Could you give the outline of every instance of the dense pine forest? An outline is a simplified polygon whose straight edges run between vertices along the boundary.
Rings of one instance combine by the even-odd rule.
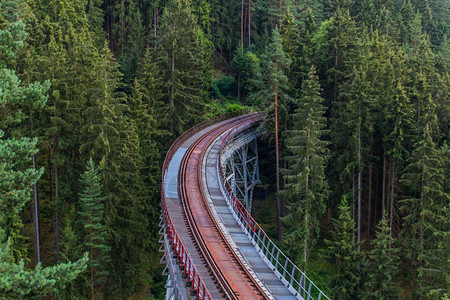
[[[450,151],[448,147],[450,106],[450,0],[48,0],[0,0],[0,299],[37,298],[41,295],[51,299],[164,299],[166,278],[160,260],[159,228],[161,169],[166,151],[181,133],[206,118],[243,108],[264,113],[261,165],[263,183],[269,185],[267,200],[255,200],[254,215],[278,244],[332,299],[448,299],[450,292]]]

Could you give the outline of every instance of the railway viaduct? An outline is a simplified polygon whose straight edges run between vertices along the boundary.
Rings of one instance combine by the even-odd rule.
[[[166,271],[168,275],[166,299],[329,299],[270,239],[250,214],[253,189],[259,182],[258,161],[256,141],[259,134],[258,129],[261,119],[260,114],[247,114],[238,116],[228,115],[217,117],[203,122],[188,130],[176,140],[167,153],[163,167],[162,190],[161,241],[164,254],[162,260],[166,265]]]

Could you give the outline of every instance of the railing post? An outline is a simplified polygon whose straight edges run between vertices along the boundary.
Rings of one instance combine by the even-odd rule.
[[[310,282],[307,294],[307,300],[311,299],[310,298],[311,290],[312,283],[310,280]]]
[[[275,247],[274,243],[273,246],[271,254],[270,263],[273,264],[273,260],[275,248]]]
[[[292,284],[293,284],[295,269],[295,265],[291,265],[293,266],[291,274],[290,285],[293,286]]]
[[[288,260],[287,256],[286,259],[283,271],[283,278],[285,278],[287,269]]]
[[[193,270],[192,279],[191,290],[194,290],[195,288],[195,278],[196,272],[195,274],[196,269],[194,267]]]
[[[298,291],[300,294],[303,289],[303,284],[302,282],[304,278],[304,273],[302,272],[299,282],[299,286]]]
[[[278,263],[278,261],[280,250],[281,249],[278,249],[277,254],[275,261],[275,270],[279,270],[277,269],[279,261]]]
[[[197,273],[198,278],[197,287],[196,295],[196,299],[199,299],[200,291],[200,278],[198,274]]]

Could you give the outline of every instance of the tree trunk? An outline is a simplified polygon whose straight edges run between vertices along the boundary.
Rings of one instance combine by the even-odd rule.
[[[251,0],[249,0],[248,3],[248,45],[250,48],[251,44]]]
[[[367,232],[366,251],[368,252],[370,248],[371,232],[371,216],[372,196],[372,163],[369,163],[369,171],[368,178],[369,181],[368,186],[368,207],[367,211],[368,227]]]
[[[244,0],[242,0],[241,3],[241,46],[243,49],[244,32],[243,34],[244,28]]]
[[[59,264],[60,258],[60,238],[61,240],[60,233],[60,210],[59,189],[58,163],[56,159],[55,160],[54,164],[55,184],[55,193],[56,215],[56,239],[57,261]],[[53,136],[54,140],[54,151],[56,152],[58,148],[58,137],[55,133]]]
[[[359,110],[360,120],[358,128],[358,194],[357,203],[358,207],[357,216],[358,229],[357,233],[358,251],[360,251],[361,243],[360,245],[361,237],[361,198],[362,188],[361,184],[362,180],[362,169],[361,158],[362,154],[361,149],[361,106],[360,104]]]
[[[286,200],[285,202],[284,198],[281,204],[281,216],[286,216]],[[283,180],[283,189],[286,189],[286,178],[284,175]],[[284,169],[287,169],[287,162],[288,161],[284,160]]]
[[[33,212],[34,217],[35,237],[36,241],[35,242],[36,247],[35,250],[35,260],[36,264],[40,262],[41,261],[40,252],[40,215],[39,204],[37,188],[37,184],[35,183],[33,184],[34,202],[33,208],[34,214]],[[33,169],[37,171],[36,160],[35,155],[32,156],[33,164]]]
[[[305,188],[305,193],[306,199],[310,199],[308,198],[309,184],[309,176],[310,164],[309,166],[310,159],[309,152],[307,148],[307,150],[305,160],[305,167],[307,171],[306,177]],[[304,226],[306,228],[308,228],[308,219],[311,207],[310,203],[305,203],[305,207]],[[307,256],[307,241],[308,238],[305,234],[304,239],[304,267],[306,270]],[[307,131],[307,140],[306,144],[309,145],[310,143],[310,129],[308,126]]]
[[[279,17],[279,29],[281,29],[282,25],[282,0],[279,0],[279,10],[280,8]]]
[[[355,176],[356,178],[355,172],[355,168],[352,168],[352,201],[351,205],[352,209],[352,217],[354,221],[356,218],[356,203],[355,205],[356,194],[355,189],[356,191],[356,181]]]
[[[396,173],[395,169],[396,169],[395,159],[392,159],[392,164],[391,183],[390,204],[390,236],[392,236],[393,219],[394,203],[395,182]],[[390,248],[390,243],[389,246]]]
[[[337,80],[337,74],[336,70],[338,69],[338,61],[339,63],[338,56],[338,49],[336,46],[335,55],[335,66],[333,85],[333,99],[335,104],[337,100],[337,85],[338,87]]]
[[[60,210],[59,195],[58,174],[58,165],[55,161],[55,192],[56,212],[56,238],[57,258],[57,263],[61,262],[60,261],[60,242],[61,238],[60,233]]]
[[[122,41],[120,47],[121,45],[121,48],[127,43],[126,40],[126,30],[125,13],[126,15],[125,9],[125,5],[124,0],[122,0],[122,12],[121,29],[122,29],[121,31]],[[121,49],[119,50],[123,51],[123,49]]]
[[[154,26],[153,30],[154,32],[153,31],[154,39],[154,47],[156,50],[156,45],[157,29],[157,18],[158,8],[155,4],[153,14],[153,28]]]
[[[92,266],[93,258],[93,237],[92,218],[92,208],[90,208],[90,221],[89,219],[90,225],[90,245],[91,243],[90,250],[90,268],[91,286],[91,299],[93,300],[94,298],[94,285],[93,268],[93,264]]]
[[[174,87],[174,75],[175,65],[174,48],[172,48],[171,59],[171,84],[170,99],[169,114],[172,118],[171,117],[172,121],[170,122],[171,126],[171,133],[174,133],[174,122],[173,122],[175,115]]]
[[[241,94],[240,88],[240,84],[241,72],[239,72],[238,75],[237,89],[238,95],[238,102],[242,103]],[[242,48],[241,51],[243,51]]]
[[[383,166],[382,183],[382,215],[385,214],[386,207],[385,206],[385,200],[386,182],[386,158],[383,153]]]
[[[34,201],[32,207],[32,220],[34,221],[35,237],[35,262],[36,264],[40,262],[41,261],[40,252],[40,223],[39,202],[38,197],[37,184],[35,183],[34,182],[33,187]],[[33,153],[32,157],[33,169],[37,171],[36,157]],[[30,116],[31,128],[31,137],[33,137],[33,121],[32,116]]]
[[[51,150],[49,151],[48,164],[50,172],[48,173],[49,175],[49,180],[48,184],[49,192],[49,202],[52,203],[53,203],[53,172],[51,171],[52,161],[52,152]],[[49,222],[51,223],[51,227],[50,231],[53,232],[53,230],[55,230],[53,222]],[[53,216],[52,214],[52,218],[53,220]]]
[[[279,189],[280,185],[279,176],[279,151],[278,130],[278,101],[277,84],[277,80],[275,83],[275,132],[276,154],[276,190],[277,196],[276,194],[277,204],[277,239],[281,241],[280,222],[280,208]],[[275,57],[275,70],[277,70],[277,57]]]

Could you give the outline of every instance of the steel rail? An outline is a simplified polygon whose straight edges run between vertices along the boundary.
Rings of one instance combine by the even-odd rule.
[[[215,278],[222,291],[231,299],[239,299],[234,294],[232,289],[217,265],[212,255],[209,251],[204,240],[201,236],[200,231],[195,221],[189,205],[185,182],[189,158],[196,147],[210,132],[217,130],[217,128],[213,128],[193,143],[186,152],[181,162],[178,177],[178,187],[180,194],[179,196],[188,227],[191,231],[193,239],[198,246],[199,250],[207,265],[213,274],[213,278]]]
[[[164,225],[167,230],[167,234],[173,247],[173,251],[181,265],[184,266],[183,273],[187,276],[186,280],[191,283],[191,290],[196,292],[195,300],[212,299],[203,281],[199,275],[197,269],[193,263],[191,258],[178,234],[168,211],[165,195],[165,177],[171,160],[176,152],[185,141],[192,136],[203,129],[216,122],[228,119],[239,115],[245,113],[244,111],[237,111],[224,115],[215,117],[209,120],[206,120],[189,129],[177,138],[177,140],[172,144],[167,153],[163,164],[161,198],[161,205],[164,223]]]
[[[205,205],[207,211],[215,227],[221,238],[224,242],[232,255],[235,261],[239,264],[240,268],[250,280],[262,296],[262,298],[266,299],[270,299],[266,294],[264,290],[260,285],[255,279],[254,277],[242,263],[238,256],[233,249],[228,240],[225,236],[219,225],[217,220],[213,217],[213,213],[210,207],[206,202],[206,195],[203,184],[202,179],[202,168],[200,163],[197,169],[197,175],[198,185],[200,188],[200,192]],[[209,142],[205,147],[205,151],[201,153],[199,160],[201,162],[203,161],[207,150],[214,141],[218,137],[223,134],[227,130],[222,130],[212,139]],[[255,119],[261,118],[256,114],[247,119],[244,124],[250,123]],[[239,127],[243,124],[239,124],[238,127]],[[236,126],[233,126],[234,129]]]
[[[228,130],[236,126],[236,120],[231,124],[225,124],[218,128],[213,129],[201,137],[194,143],[191,146],[186,153],[181,164],[179,175],[179,183],[183,208],[192,233],[202,255],[205,259],[217,282],[220,287],[229,299],[239,299],[235,293],[240,291],[235,291],[225,277],[222,271],[215,261],[213,256],[207,246],[204,239],[201,235],[189,205],[188,195],[186,191],[186,187],[185,180],[187,176],[192,175],[187,170],[188,163],[191,159],[192,153],[200,148],[198,145],[204,141],[208,144],[203,145],[198,161],[202,161],[206,151],[214,140]],[[201,166],[197,165],[197,184],[200,188],[200,192],[203,205],[206,209],[207,214],[212,223],[219,238],[228,250],[227,254],[231,255],[233,263],[241,270],[244,277],[248,279],[251,283],[252,288],[257,291],[261,298],[268,299],[264,291],[254,278],[242,264],[221,231],[205,199],[205,194],[202,190],[201,175]],[[255,115],[243,117],[239,119],[248,122],[258,116]],[[214,135],[212,138],[209,136]]]

